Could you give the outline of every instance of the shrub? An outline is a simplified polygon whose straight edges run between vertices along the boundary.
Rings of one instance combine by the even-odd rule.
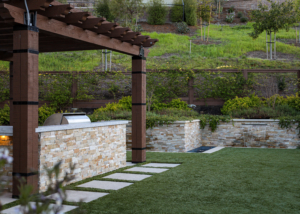
[[[261,100],[257,95],[253,94],[249,97],[245,97],[241,98],[237,97],[233,99],[226,101],[223,106],[221,110],[222,113],[226,115],[235,110],[242,109],[246,109],[254,107],[259,107],[263,104]]]
[[[124,110],[131,110],[132,108],[132,97],[130,96],[126,96],[128,97],[121,97],[123,98],[119,100],[119,104],[120,104],[122,105]]]
[[[182,5],[182,1],[180,0],[175,0],[174,3],[175,5],[176,3],[176,5],[172,7],[170,17],[172,22],[180,22],[184,21],[183,18],[183,6],[179,6]]]
[[[244,16],[242,12],[238,12],[237,15],[238,18],[242,18]]]
[[[228,13],[233,13],[234,11],[234,6],[233,6],[228,9]]]
[[[197,7],[197,3],[196,0],[184,0],[185,8],[185,19],[186,23],[190,26],[195,26],[197,23],[197,15],[196,11]]]
[[[232,23],[235,15],[233,14],[229,14],[227,15],[226,16],[225,21],[229,23]]]
[[[296,93],[296,95],[287,96],[286,100],[288,105],[299,111],[300,111],[300,98],[298,93]]]
[[[55,108],[51,107],[48,107],[45,103],[43,106],[38,109],[38,123],[39,125],[43,125],[44,121],[50,116],[55,113]],[[0,125],[9,125],[10,123],[10,109],[9,105],[5,104],[3,109],[0,109]]]
[[[285,90],[287,85],[285,81],[285,77],[279,77],[277,81],[279,91],[284,91]]]
[[[9,105],[5,104],[4,107],[5,108],[0,109],[0,125],[9,125],[10,121],[10,109]]]
[[[148,23],[152,25],[162,25],[166,22],[165,21],[167,13],[167,9],[162,4],[162,0],[152,0],[149,7],[148,8]]]
[[[246,17],[242,17],[241,16],[240,21],[244,23],[248,21],[248,18]]]
[[[38,121],[39,125],[43,125],[46,119],[53,114],[55,114],[55,109],[51,107],[49,107],[45,104],[39,108],[38,111],[39,118]]]
[[[286,105],[287,103],[287,99],[282,96],[281,96],[277,94],[276,94],[272,96],[271,97],[266,99],[264,98],[261,99],[263,100],[265,105],[269,107],[273,107],[274,108],[275,106],[282,105]]]
[[[185,34],[189,32],[190,32],[190,30],[188,26],[185,22],[179,22],[175,24],[176,28],[176,30],[178,33]]]
[[[264,106],[252,108],[244,109],[240,109],[230,112],[230,115],[234,118],[254,119],[268,119],[272,118],[273,119],[278,118],[284,116],[293,116],[300,115],[300,112],[287,105],[280,105],[273,108]]]
[[[174,99],[170,102],[166,104],[167,103],[157,103],[159,102],[153,103],[152,107],[155,111],[164,109],[169,108],[184,110],[185,110],[189,109],[188,104],[180,99],[179,97],[178,99]]]
[[[178,99],[174,99],[168,104],[168,108],[174,108],[182,110],[186,110],[189,109],[188,104],[180,99],[179,97]]]
[[[101,17],[104,17],[108,20],[106,21],[110,21],[110,22],[114,20],[114,18],[110,10],[109,4],[109,0],[102,0],[98,1],[98,2],[96,6],[96,11],[97,15]]]

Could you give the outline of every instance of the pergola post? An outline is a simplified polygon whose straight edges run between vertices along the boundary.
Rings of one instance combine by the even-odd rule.
[[[132,59],[132,162],[137,163],[146,162],[146,57],[141,57],[133,56]]]
[[[39,31],[37,27],[24,25],[15,25],[13,31],[13,94],[13,133],[14,131],[13,148],[13,197],[19,197],[19,181],[20,177],[24,178],[25,184],[32,185],[35,193],[38,189],[38,164],[39,160],[38,145],[38,134],[34,131],[38,126],[38,75]]]
[[[10,77],[10,98],[9,96],[10,102],[10,126],[14,125],[13,124],[13,61],[11,61],[9,65]]]

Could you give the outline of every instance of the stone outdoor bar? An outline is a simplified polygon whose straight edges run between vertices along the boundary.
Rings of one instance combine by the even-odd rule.
[[[74,173],[76,177],[73,182],[114,170],[126,166],[126,127],[127,121],[110,121],[106,122],[86,123],[49,126],[42,126],[37,128],[36,131],[39,135],[39,191],[45,191],[49,182],[43,166],[51,167],[59,161],[62,160],[62,171],[69,170],[69,163],[75,163],[76,167]],[[10,136],[14,134],[11,126],[0,126],[0,135],[5,136],[5,140],[1,140],[0,143],[2,148],[8,148],[12,157],[13,142],[12,144]],[[12,172],[12,166],[6,166],[6,174],[7,178],[10,182],[10,188],[11,190]]]

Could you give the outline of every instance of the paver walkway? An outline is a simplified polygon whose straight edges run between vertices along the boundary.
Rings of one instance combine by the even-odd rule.
[[[124,170],[124,173],[116,173],[103,177],[103,179],[109,179],[135,181],[140,181],[148,178],[153,175],[137,174],[127,173],[127,171],[137,172],[154,173],[161,173],[166,171],[171,168],[179,166],[181,164],[157,163],[152,163],[144,165],[138,167],[134,167]],[[67,202],[79,202],[81,201],[86,203],[100,198],[105,196],[109,194],[109,193],[94,192],[90,191],[72,190],[66,190],[67,198]],[[95,180],[76,186],[81,187],[98,189],[107,190],[116,190],[121,189],[134,184],[129,182],[110,181],[100,180]],[[16,200],[11,198],[11,194],[7,194],[4,196],[0,197],[1,202],[9,203]],[[3,211],[4,214],[13,214],[17,213],[16,211],[19,206],[15,206],[10,208]],[[70,211],[78,207],[76,206],[63,205],[62,213]],[[135,166],[136,164],[131,163],[127,161],[126,166]],[[53,195],[52,195],[48,197],[53,197]],[[169,169],[164,169],[168,167]]]
[[[146,178],[151,177],[151,175],[134,174],[124,173],[117,173],[104,177],[103,178],[117,179],[122,180],[136,181],[140,181]]]
[[[19,204],[18,206],[12,207],[8,209],[2,211],[2,214],[18,214],[21,212],[18,212],[18,208],[21,206]],[[76,208],[77,208],[77,206],[63,205],[63,207],[61,211],[61,213],[64,213],[72,210]],[[34,204],[34,202],[31,202],[31,204]],[[57,206],[53,204],[52,206]]]
[[[66,191],[67,198],[66,201],[71,202],[88,202],[92,201],[109,194],[109,193],[90,192],[86,191],[68,190],[67,190]],[[58,194],[54,194],[49,196],[48,197],[55,200],[58,196]]]
[[[169,170],[169,169],[158,168],[154,168],[140,167],[135,167],[131,168],[124,171],[132,171],[139,172],[154,173],[159,173]]]
[[[98,181],[94,180],[80,185],[77,187],[83,187],[92,188],[108,190],[118,190],[122,188],[126,187],[133,184],[133,183],[120,182],[102,181]]]
[[[212,149],[210,149],[202,153],[213,153],[218,151],[226,147],[221,146],[217,146],[219,147],[216,147]]]

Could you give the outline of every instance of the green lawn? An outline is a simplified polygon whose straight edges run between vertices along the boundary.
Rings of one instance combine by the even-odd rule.
[[[147,152],[147,162],[182,163],[181,165],[160,174],[154,174],[153,176],[142,181],[136,182],[130,186],[117,191],[103,191],[111,194],[87,204],[84,204],[82,208],[86,210],[88,214],[109,213],[184,213],[279,213],[300,213],[300,167],[299,163],[300,157],[300,150],[266,149],[227,148],[212,154],[182,153],[161,153]],[[112,173],[108,173],[87,180],[98,179],[105,180],[101,178]],[[127,152],[127,158],[129,162],[131,158],[131,152]],[[77,188],[73,185],[69,186],[73,189],[83,189]],[[116,171],[122,172],[125,168]]]
[[[221,41],[221,44],[215,45],[197,45],[192,43],[192,55],[189,54],[190,40],[195,39],[197,35],[190,37],[186,35],[182,35],[171,33],[154,33],[143,32],[144,35],[148,35],[159,40],[154,47],[150,48],[150,53],[147,59],[147,67],[152,69],[156,68],[160,69],[165,68],[177,68],[188,69],[192,68],[199,69],[214,69],[221,66],[229,66],[232,68],[250,69],[248,68],[274,68],[291,69],[300,67],[300,62],[285,62],[273,61],[249,58],[245,57],[245,54],[252,51],[265,51],[265,34],[262,34],[258,39],[254,40],[247,34],[251,32],[251,22],[246,25],[232,27],[226,26],[211,25],[210,30],[210,38]],[[101,50],[96,51],[81,51],[75,52],[43,53],[39,55],[39,71],[86,71],[95,69],[101,62]],[[121,66],[127,69],[131,69],[131,63],[130,56],[113,52],[113,57],[112,62]],[[300,48],[277,41],[277,52],[292,54],[300,58]],[[278,40],[286,39],[295,40],[295,30],[290,28],[290,31],[281,30],[277,35]],[[8,62],[0,62],[0,70],[8,70]],[[161,57],[166,54],[173,54],[169,57]],[[198,36],[201,34],[198,30]]]

